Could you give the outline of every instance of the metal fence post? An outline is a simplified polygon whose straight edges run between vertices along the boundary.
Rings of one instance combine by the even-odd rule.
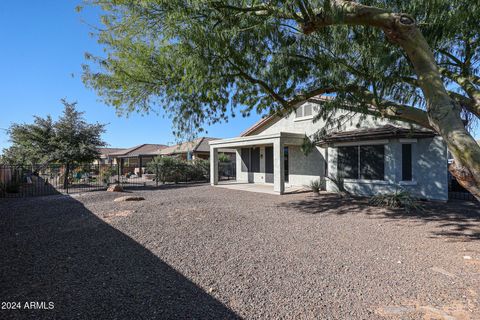
[[[66,192],[68,195],[69,191],[69,180],[68,182],[69,178],[67,172],[67,170],[65,170],[65,175],[67,176],[66,179]]]
[[[117,185],[120,185],[120,173],[121,167],[117,162]]]

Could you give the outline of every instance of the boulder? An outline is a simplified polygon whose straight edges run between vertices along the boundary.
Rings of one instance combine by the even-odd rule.
[[[138,196],[122,196],[124,197],[115,198],[114,201],[115,202],[132,201],[139,201],[146,200],[142,197]]]
[[[123,192],[123,187],[119,184],[112,184],[114,185],[110,185],[107,189],[108,192]]]

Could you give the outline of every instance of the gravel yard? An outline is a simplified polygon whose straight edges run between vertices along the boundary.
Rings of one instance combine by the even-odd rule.
[[[414,214],[369,207],[363,200],[343,200],[334,195],[315,197],[308,193],[279,196],[215,188],[204,185],[136,191],[128,195],[143,196],[145,201],[113,202],[115,198],[126,194],[96,192],[66,196],[0,200],[0,239],[1,243],[0,278],[1,302],[21,302],[21,310],[0,310],[0,319],[190,319],[473,319],[480,319],[480,209],[476,203],[431,204],[426,212]],[[29,301],[54,302],[54,310],[28,310],[23,305]]]

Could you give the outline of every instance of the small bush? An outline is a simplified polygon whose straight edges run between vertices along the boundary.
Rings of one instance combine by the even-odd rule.
[[[225,162],[223,163],[230,162],[230,158],[227,154],[223,153],[220,153],[218,156],[219,163],[220,162]]]
[[[336,190],[338,194],[342,197],[349,197],[350,195],[350,193],[346,190],[344,182],[344,177],[343,179],[342,175],[329,175],[331,176],[327,176],[326,179],[330,180],[335,186],[337,190]]]
[[[116,174],[117,176],[117,169],[112,167],[102,167],[100,171],[100,175],[103,182],[104,183],[108,185],[110,182],[110,178],[115,176]]]
[[[421,211],[422,207],[417,203],[417,199],[412,196],[408,191],[402,190],[398,190],[392,193],[377,195],[370,197],[369,204],[373,206],[392,208],[403,208],[407,212],[417,211]]]
[[[148,172],[155,175],[155,180],[162,183],[171,182],[177,183],[183,181],[198,181],[205,180],[209,172],[209,161],[198,159],[194,161],[187,161],[174,157],[156,157],[148,164],[147,171]]]
[[[319,192],[322,188],[323,185],[320,179],[316,179],[318,180],[312,180],[309,185],[310,189],[315,193],[319,193]]]

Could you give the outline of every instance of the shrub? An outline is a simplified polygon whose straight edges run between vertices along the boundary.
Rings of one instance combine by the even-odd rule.
[[[230,157],[224,153],[220,153],[218,157],[219,162],[230,162]]]
[[[105,184],[109,184],[110,182],[110,178],[116,175],[117,175],[117,169],[112,167],[102,167],[100,171],[100,175],[102,180]]]
[[[181,181],[191,180],[196,181],[203,180],[208,176],[209,170],[209,162],[201,159],[189,162],[173,157],[156,157],[147,165],[147,171],[155,175],[155,180],[164,183],[169,182],[173,182],[177,183]]]
[[[323,185],[320,179],[316,179],[318,180],[312,180],[309,185],[310,189],[315,193],[320,193],[318,192],[322,189]]]
[[[346,189],[344,183],[344,179],[342,175],[338,175],[334,176],[331,175],[326,177],[326,179],[330,180],[336,187],[338,192],[342,197],[345,196],[345,197],[349,196],[349,192]]]
[[[417,199],[412,196],[408,191],[404,190],[396,190],[395,192],[387,194],[376,195],[371,197],[369,201],[369,204],[374,206],[392,208],[403,208],[406,212],[419,211],[423,210],[421,206],[417,203]]]
[[[204,180],[209,176],[210,164],[208,160],[197,159],[198,160],[188,163],[189,175],[190,180],[197,181]]]

